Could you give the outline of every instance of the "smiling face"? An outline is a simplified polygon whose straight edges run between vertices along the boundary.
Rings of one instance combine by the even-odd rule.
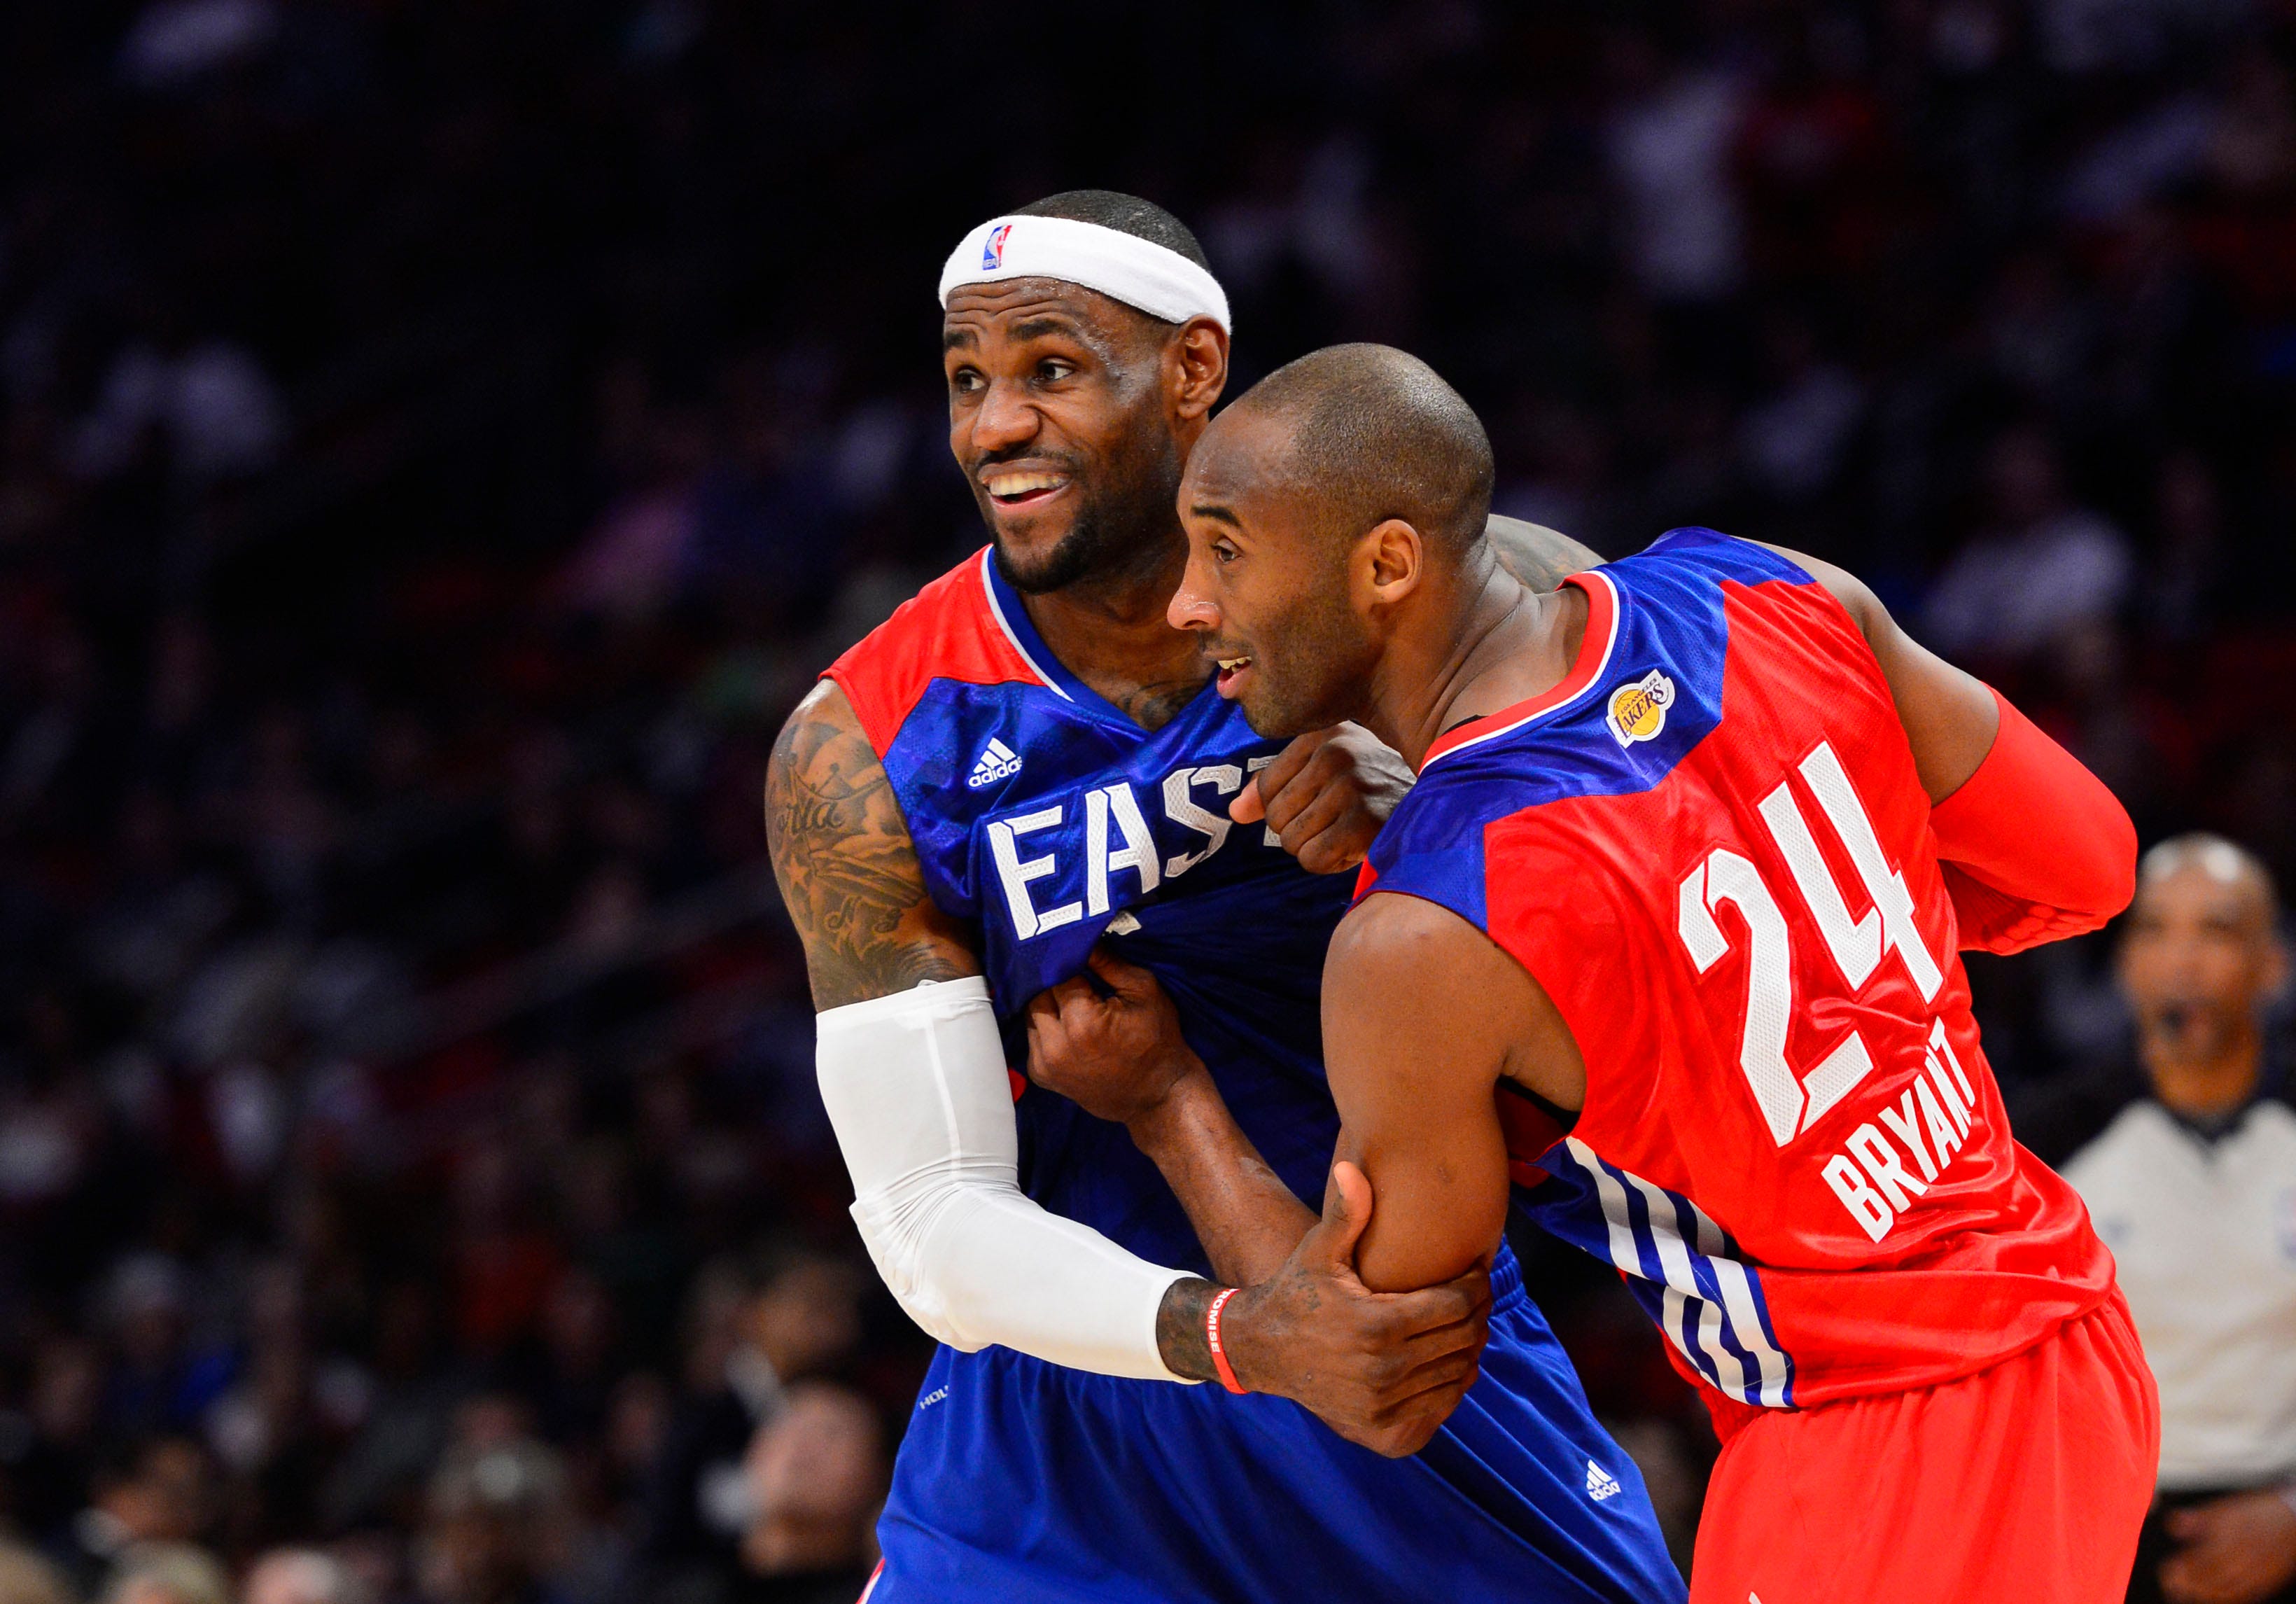
[[[1178,498],[1188,544],[1187,566],[1167,614],[1173,625],[1196,633],[1201,652],[1217,662],[1219,695],[1238,702],[1255,733],[1284,739],[1356,717],[1362,712],[1381,647],[1355,593],[1351,558],[1370,531],[1330,528],[1331,510],[1290,474],[1292,423],[1281,415],[1236,409],[1214,422],[1189,460]]]
[[[1095,292],[1046,278],[963,287],[952,292],[944,317],[944,369],[948,389],[951,448],[989,528],[999,568],[1015,588],[1041,594],[1090,579],[1153,570],[1169,558],[1173,498],[1188,447],[1226,378],[1226,336],[1206,320],[1177,326],[1159,322]]]

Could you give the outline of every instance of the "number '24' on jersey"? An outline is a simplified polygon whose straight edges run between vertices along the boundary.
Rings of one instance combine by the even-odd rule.
[[[1796,564],[1764,548],[1702,530],[1680,530],[1631,559],[1574,578],[1590,603],[1586,642],[1570,676],[1548,695],[1452,731],[1431,749],[1419,783],[1373,845],[1364,892],[1413,893],[1456,911],[1521,962],[1554,999],[1587,1062],[1587,1106],[1564,1140],[1510,1139],[1521,1198],[1544,1226],[1616,1263],[1666,1335],[1678,1368],[1740,1403],[1780,1408],[1936,1384],[2005,1358],[2103,1301],[2112,1266],[2071,1189],[2014,1143],[1981,1048],[1915,761],[1878,663],[1848,612]]]

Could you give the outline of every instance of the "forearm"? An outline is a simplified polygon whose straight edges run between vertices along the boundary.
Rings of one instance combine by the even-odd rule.
[[[2134,890],[2136,837],[2127,813],[2104,785],[2005,700],[1997,697],[2000,723],[1991,748],[1965,783],[1934,806],[1931,825],[1964,928],[1964,944],[2005,951],[2095,928],[2126,906]]]
[[[1156,1322],[1162,1296],[1185,1272],[1151,1264],[1078,1222],[1048,1213],[1017,1188],[1018,1140],[1003,1050],[984,982],[976,976],[826,1010],[816,1019],[816,1058],[823,1101],[856,1189],[852,1214],[873,1260],[900,1305],[932,1337],[966,1352],[996,1343],[1061,1364],[1111,1375],[1163,1379],[1177,1372],[1158,1362]]]
[[[1111,1376],[1160,1380],[1182,1374],[1155,1361],[1158,1312],[1166,1292],[1184,1273],[1144,1261],[1089,1228],[1044,1209],[1010,1185],[974,1181],[943,1189],[931,1226],[915,1237],[912,1250],[882,1194],[857,1200],[854,1213],[873,1258],[905,1310],[930,1334],[967,1353],[995,1344],[1064,1366]]]
[[[1222,1288],[1218,1284],[1195,1277],[1175,1282],[1164,1294],[1156,1320],[1156,1338],[1161,1361],[1176,1376],[1201,1381],[1218,1380],[1217,1370],[1210,1352],[1208,1314],[1211,1301]]]
[[[1487,1337],[1491,1287],[1480,1270],[1437,1287],[1399,1296],[1371,1294],[1355,1272],[1353,1260],[1361,1230],[1373,1213],[1371,1193],[1359,1170],[1341,1162],[1330,1172],[1323,1213],[1273,1275],[1253,1286],[1228,1292],[1203,1279],[1185,1279],[1165,1289],[1156,1325],[1160,1358],[1170,1373],[1293,1399],[1350,1440],[1390,1456],[1418,1452],[1478,1378],[1478,1356]],[[1223,1369],[1213,1357],[1211,1317],[1216,1307]]]
[[[1316,1216],[1283,1182],[1235,1122],[1208,1073],[1201,1071],[1177,1082],[1156,1107],[1128,1125],[1136,1146],[1153,1161],[1180,1201],[1218,1277],[1227,1286],[1253,1286],[1275,1272],[1314,1223]]]

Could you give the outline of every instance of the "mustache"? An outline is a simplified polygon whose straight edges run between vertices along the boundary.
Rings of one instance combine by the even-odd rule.
[[[967,473],[977,481],[988,470],[1015,463],[1027,462],[1063,472],[1080,478],[1086,464],[1072,454],[1046,451],[1041,448],[1023,446],[1004,448],[982,454],[970,464]]]

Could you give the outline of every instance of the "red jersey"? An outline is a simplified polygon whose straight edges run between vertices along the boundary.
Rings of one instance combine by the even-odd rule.
[[[2112,1289],[2113,1265],[2072,1189],[2015,1143],[1980,1045],[1923,788],[1881,667],[1849,614],[1800,567],[1762,547],[1687,529],[1624,562],[1574,578],[1591,605],[1585,642],[1569,678],[1547,695],[1451,731],[1430,750],[1419,781],[1371,849],[1365,890],[1415,894],[1458,912],[1523,964],[1559,1008],[1587,1061],[1586,1106],[1564,1139],[1538,1119],[1510,1118],[1510,1147],[1524,1203],[1545,1227],[1614,1262],[1666,1335],[1677,1369],[1742,1403],[1786,1408],[1937,1384],[2005,1360],[2098,1305]]]

